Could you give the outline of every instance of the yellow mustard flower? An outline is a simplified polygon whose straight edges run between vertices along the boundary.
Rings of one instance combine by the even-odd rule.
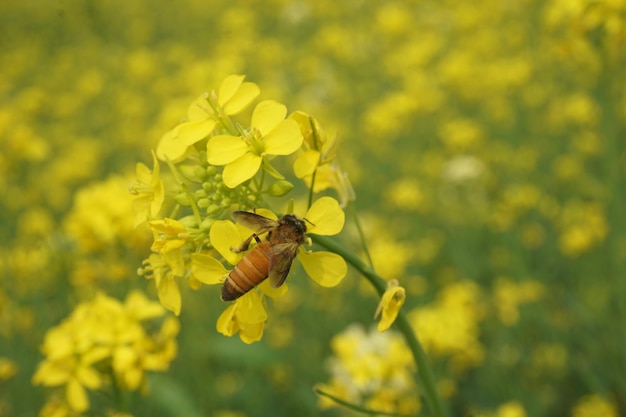
[[[144,262],[144,267],[140,270],[140,274],[145,276],[148,279],[154,279],[158,297],[162,306],[179,316],[182,305],[182,299],[179,287],[175,278],[183,276],[184,272],[184,262],[178,250],[164,255],[158,254],[152,254]]]
[[[263,161],[267,162],[270,155],[290,155],[300,148],[303,139],[299,127],[293,120],[285,119],[288,110],[284,105],[272,100],[267,100],[258,104],[253,112],[251,122],[251,129],[244,132],[242,136],[220,135],[211,138],[207,144],[207,159],[211,165],[224,166],[223,177],[224,183],[230,188],[234,188],[254,176],[261,166]]]
[[[151,248],[157,254],[151,254],[146,263],[150,265],[143,271],[150,271],[150,274],[145,274],[147,278],[154,278],[158,296],[161,303],[164,307],[179,316],[182,304],[182,300],[176,277],[183,277],[186,271],[185,264],[181,250],[187,241],[185,238],[187,232],[185,226],[177,220],[166,218],[162,220],[149,221],[149,225],[155,234],[155,239]]]
[[[151,248],[155,252],[163,254],[181,248],[186,242],[183,236],[186,232],[185,226],[179,221],[170,218],[166,218],[162,220],[154,220],[149,222],[149,226],[153,232],[157,232],[158,235]]]
[[[135,215],[135,226],[157,217],[163,203],[165,196],[163,183],[160,177],[160,166],[156,154],[152,151],[153,163],[152,173],[147,166],[142,163],[137,164],[136,169],[137,181],[130,186],[130,193],[137,196],[133,202],[133,211]]]
[[[249,82],[243,83],[245,76],[241,75],[231,75],[222,82],[216,97],[204,93],[189,106],[187,114],[187,121],[180,124],[163,136],[157,148],[159,158],[177,161],[183,158],[190,146],[207,137],[213,132],[221,116],[230,116],[238,113],[247,107],[260,93],[260,89],[256,84]]]
[[[32,379],[34,385],[53,386],[65,386],[65,398],[71,409],[76,412],[85,412],[89,407],[89,401],[87,389],[99,389],[103,382],[102,377],[92,365],[103,358],[102,351],[98,351],[98,354],[89,354],[85,351],[74,351],[82,346],[88,348],[88,344],[78,344],[80,338],[76,331],[75,326],[66,323],[60,327],[53,329],[46,334],[43,349],[48,358],[40,363]]]
[[[155,302],[148,300],[141,292],[133,291],[126,299],[124,303],[100,293],[91,300],[78,305],[69,317],[46,333],[42,348],[45,358],[39,365],[32,379],[33,384],[63,388],[65,392],[64,398],[68,408],[74,412],[82,413],[89,409],[89,390],[104,389],[113,379],[118,389],[137,390],[143,386],[145,372],[151,370],[166,370],[172,360],[176,355],[176,345],[175,338],[178,332],[178,322],[173,316],[164,321],[160,332],[156,335],[151,335],[145,329],[142,322],[165,315],[165,309]],[[45,407],[58,408],[63,401],[54,401]]]
[[[261,339],[263,335],[264,325],[268,316],[260,296],[256,291],[250,291],[236,300],[226,309],[218,319],[216,327],[220,333],[230,337],[238,333],[242,341],[248,344],[252,343]]]
[[[337,141],[336,136],[331,137],[322,129],[317,120],[310,115],[300,111],[290,114],[289,119],[294,120],[298,125],[304,138],[302,146],[302,151],[294,163],[293,168],[296,177],[304,180],[310,187],[314,177],[313,192],[319,192],[329,188],[336,189],[343,207],[355,199],[354,191],[346,173],[342,171],[336,158]]]
[[[390,413],[413,415],[420,411],[421,405],[415,394],[417,388],[412,374],[415,367],[412,356],[400,333],[392,331],[381,333],[373,330],[368,331],[360,325],[352,324],[342,332],[334,336],[331,342],[333,356],[326,361],[331,380],[327,384],[319,385],[320,390],[354,404],[363,404],[369,408]],[[338,405],[335,403],[326,402],[321,404],[324,408]]]
[[[220,333],[229,336],[239,333],[242,341],[249,344],[262,338],[264,324],[267,319],[267,314],[259,292],[249,291],[231,304],[218,319],[217,328]],[[311,253],[304,250],[299,250],[297,257],[310,277],[322,286],[329,287],[337,285],[347,273],[347,265],[341,256],[330,252],[317,252]],[[329,197],[322,197],[315,202],[305,215],[310,234],[331,235],[339,233],[343,227],[345,216],[337,201]],[[234,252],[232,248],[240,247],[241,243],[250,237],[251,231],[243,226],[224,220],[213,223],[210,232],[210,242],[228,263],[235,266],[246,254]],[[229,272],[218,260],[209,254],[197,253],[192,256],[192,274],[198,281],[211,285],[222,284]],[[272,288],[265,279],[258,287],[262,293],[271,297],[282,296],[287,290],[287,284],[283,285],[278,288]],[[255,212],[265,217],[276,219],[276,215],[268,210],[260,209]]]
[[[377,328],[379,332],[384,332],[391,326],[397,317],[400,309],[404,303],[406,298],[406,292],[404,288],[400,286],[397,280],[392,280],[388,282],[387,290],[384,292],[375,314],[376,319],[382,312],[382,316]]]

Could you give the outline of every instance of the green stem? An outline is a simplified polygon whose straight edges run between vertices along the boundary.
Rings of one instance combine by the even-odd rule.
[[[374,267],[373,261],[367,246],[364,233],[356,211],[353,203],[348,203],[348,207],[353,218],[362,243],[364,253],[368,261],[370,267],[373,269]]]
[[[396,416],[400,417],[407,416],[402,414],[385,412],[371,409],[357,405],[341,399],[324,391],[317,386],[312,390],[319,395],[328,398],[336,403],[354,411],[372,415]]]
[[[309,188],[308,205],[307,209],[311,207],[313,202],[314,192],[314,187],[316,178],[317,168],[313,171],[310,187],[309,185]]]
[[[400,331],[403,335],[408,346],[411,351],[418,369],[419,381],[424,391],[424,396],[433,416],[444,417],[448,414],[445,409],[436,387],[435,377],[428,361],[426,355],[413,330],[403,310],[400,310],[396,319],[395,323]],[[375,288],[380,296],[384,293],[387,287],[387,281],[375,273],[373,269],[364,262],[355,254],[347,249],[336,241],[327,237],[319,236],[311,236],[314,242],[341,256],[351,265],[361,273]]]

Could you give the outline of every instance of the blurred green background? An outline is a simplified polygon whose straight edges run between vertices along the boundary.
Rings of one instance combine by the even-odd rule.
[[[342,143],[338,156],[357,192],[356,208],[363,221],[377,272],[407,287],[406,311],[414,318],[452,415],[545,416],[625,415],[626,411],[626,241],[624,211],[626,200],[626,1],[431,1],[227,0],[144,1],[8,0],[0,4],[0,322],[0,416],[35,416],[44,402],[47,390],[31,384],[44,334],[99,289],[121,299],[133,287],[154,295],[152,285],[135,274],[149,250],[150,236],[132,230],[128,186],[138,161],[151,165],[150,152],[164,133],[180,121],[192,100],[235,72],[260,85],[262,99],[271,98],[314,115],[327,130],[336,130]],[[370,327],[378,300],[354,272],[336,289],[320,289],[307,279],[293,280],[288,300],[272,305],[264,341],[249,346],[215,333],[215,321],[223,308],[216,290],[185,291],[178,354],[169,371],[151,376],[149,393],[132,395],[129,412],[138,416],[342,416],[350,413],[338,409],[320,410],[311,387],[330,378],[325,363],[332,354],[329,340],[353,322]],[[349,226],[339,239],[358,251],[359,243]],[[93,416],[107,413],[96,406],[105,399],[94,398]]]

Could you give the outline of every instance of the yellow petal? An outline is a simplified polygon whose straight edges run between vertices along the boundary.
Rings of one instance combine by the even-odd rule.
[[[76,377],[80,382],[83,385],[91,389],[97,389],[101,386],[102,382],[101,376],[97,371],[90,367],[81,366],[76,369]]]
[[[245,79],[245,75],[240,75],[234,74],[225,78],[222,82],[218,91],[218,103],[221,107],[229,100],[230,100],[237,91]]]
[[[223,107],[224,109],[224,113],[228,115],[233,115],[238,113],[244,109],[259,95],[260,91],[259,87],[253,83],[249,82],[247,83],[243,83],[237,91],[231,98]]]
[[[253,177],[258,171],[262,161],[261,157],[251,153],[247,153],[224,167],[223,176],[223,180],[225,185],[230,188],[234,188],[244,182]]]
[[[258,341],[262,338],[265,322],[250,324],[241,325],[240,330],[240,338],[244,343],[249,344]]]
[[[37,369],[32,379],[34,385],[55,386],[64,384],[72,377],[67,366],[59,366],[54,362],[46,360],[39,364]]]
[[[204,284],[213,285],[223,282],[224,277],[228,272],[221,263],[211,256],[204,254],[197,253],[192,255],[192,273],[195,278]]]
[[[270,280],[265,280],[258,285],[258,288],[266,295],[273,298],[277,298],[283,296],[288,290],[288,285],[285,283],[279,287],[275,288],[270,285]]]
[[[230,337],[237,333],[239,327],[235,319],[235,315],[237,307],[235,303],[233,303],[221,314],[217,321],[216,326],[217,331],[222,334],[226,336]]]
[[[138,320],[145,320],[163,316],[165,312],[163,308],[159,303],[149,300],[144,293],[138,290],[132,290],[125,299],[124,306],[126,311],[129,315]]]
[[[149,168],[144,164],[140,162],[136,164],[136,172],[137,182],[143,184],[150,184],[152,176],[152,174]]]
[[[298,259],[303,266],[306,272],[315,282],[324,287],[333,287],[340,283],[347,273],[347,265],[345,261],[340,255],[329,252],[315,252],[311,253],[301,252],[298,255]]]
[[[402,305],[404,304],[406,297],[405,288],[397,286],[397,282],[395,286],[390,286],[385,292],[381,298],[380,306],[379,307],[382,311],[382,316],[378,326],[378,331],[383,332],[389,328],[395,320]]]
[[[206,120],[191,121],[180,124],[172,140],[180,142],[181,145],[188,147],[205,138],[213,131],[216,125],[216,121],[212,119],[204,119]]]
[[[320,152],[313,150],[309,150],[300,154],[294,163],[293,167],[295,176],[301,179],[309,175],[312,175],[318,165],[320,156]]]
[[[264,136],[276,127],[280,122],[284,120],[287,112],[286,106],[273,100],[264,100],[255,107],[251,120],[251,126],[256,129]]]
[[[136,390],[140,387],[143,380],[143,376],[144,374],[141,368],[128,368],[123,374],[123,379],[127,389],[130,390]]]
[[[86,411],[89,407],[89,400],[86,391],[82,385],[76,380],[72,378],[68,383],[66,387],[66,399],[72,410],[80,413]]]
[[[125,345],[114,349],[112,361],[112,365],[115,370],[119,372],[132,366],[137,360],[137,354],[131,346]]]
[[[301,147],[303,139],[300,129],[293,120],[283,120],[274,128],[265,135],[263,139],[264,145],[264,153],[271,155],[289,155],[295,152]]]
[[[176,140],[176,127],[170,131],[165,133],[161,138],[157,147],[156,152],[158,157],[162,160],[168,160],[176,162],[182,159],[185,155],[189,147],[182,143],[178,140]]]
[[[231,248],[238,248],[247,237],[242,239],[239,230],[235,224],[226,220],[218,220],[211,227],[209,235],[211,243],[218,252],[232,265],[236,265],[241,259],[243,255],[232,251]]]
[[[268,317],[260,296],[256,291],[250,291],[243,296],[236,300],[237,308],[237,320],[241,328],[242,323],[250,324],[254,324],[266,321]]]
[[[338,202],[334,198],[328,197],[322,197],[314,202],[304,217],[313,225],[307,225],[308,231],[309,233],[321,235],[334,235],[338,233],[342,230],[345,220],[345,215]]]
[[[182,303],[181,298],[180,290],[175,280],[168,276],[163,278],[159,284],[157,288],[157,292],[159,300],[164,307],[171,311],[178,316],[180,313]]]
[[[203,92],[199,97],[190,104],[187,111],[187,119],[190,121],[205,120],[210,117],[213,117],[211,108],[207,100],[208,94]]]
[[[227,135],[219,135],[210,139],[207,144],[207,159],[210,164],[219,166],[228,164],[240,157],[249,151],[248,145],[239,137]]]

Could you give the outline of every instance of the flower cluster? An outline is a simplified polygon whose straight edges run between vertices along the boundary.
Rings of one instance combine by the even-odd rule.
[[[147,299],[142,293],[136,291],[129,294],[124,303],[100,293],[90,301],[79,304],[70,316],[60,324],[47,332],[42,348],[45,358],[39,365],[33,377],[33,384],[64,389],[64,396],[52,396],[44,408],[49,410],[42,415],[66,415],[70,413],[83,413],[90,408],[89,391],[104,390],[109,387],[119,390],[135,391],[146,386],[146,371],[166,371],[177,352],[176,336],[179,330],[178,320],[172,316],[164,319],[158,332],[148,333],[148,322],[164,316],[165,310],[161,305]]]
[[[331,344],[334,356],[328,359],[328,368],[332,379],[326,384],[319,384],[319,390],[353,404],[361,404],[368,409],[380,412],[404,415],[412,415],[417,413],[421,407],[413,374],[415,365],[411,354],[400,334],[393,331],[381,333],[373,329],[369,332],[359,325],[352,325],[333,338]],[[336,402],[330,402],[322,398],[322,407],[336,406]]]
[[[271,208],[269,202],[288,195],[296,188],[283,172],[285,163],[280,157],[294,155],[293,176],[303,179],[309,189],[307,206],[301,210],[295,210],[308,234],[335,235],[343,229],[344,213],[337,199],[327,196],[313,197],[316,193],[333,188],[343,204],[354,198],[352,190],[336,159],[336,140],[328,137],[313,117],[301,112],[296,112],[287,117],[287,107],[273,100],[260,101],[252,110],[249,122],[244,122],[236,116],[246,110],[261,91],[256,84],[244,81],[244,75],[231,75],[224,80],[218,90],[203,94],[189,106],[186,119],[164,135],[153,154],[153,169],[137,164],[137,182],[130,187],[135,196],[135,224],[147,222],[154,235],[152,252],[139,272],[148,279],[154,280],[159,298],[163,306],[178,315],[182,309],[181,281],[186,281],[193,290],[205,285],[222,285],[231,272],[246,256],[247,251],[262,240],[268,240],[278,223],[277,213],[294,213],[293,201]],[[295,257],[310,277],[321,286],[330,287],[337,285],[347,273],[347,265],[341,256],[329,252],[305,250],[301,243],[310,241],[303,233],[302,240],[295,243],[282,240],[270,244],[272,248],[264,249],[268,262],[256,268],[255,277],[243,276],[255,289],[244,289],[217,321],[217,331],[228,336],[238,333],[244,342],[249,343],[260,340],[267,317],[265,295],[276,297],[285,293],[288,285],[263,281],[280,262],[289,273],[290,263]],[[235,210],[251,212],[263,225],[233,223],[230,219]],[[160,167],[163,162],[171,169],[169,175],[163,174]]]
[[[484,361],[485,349],[479,340],[480,330],[480,325],[485,315],[485,307],[481,299],[480,287],[473,282],[465,280],[453,283],[445,287],[434,301],[428,305],[414,309],[407,314],[408,319],[423,344],[426,351],[434,357],[449,357],[449,365],[452,370],[459,373]]]

